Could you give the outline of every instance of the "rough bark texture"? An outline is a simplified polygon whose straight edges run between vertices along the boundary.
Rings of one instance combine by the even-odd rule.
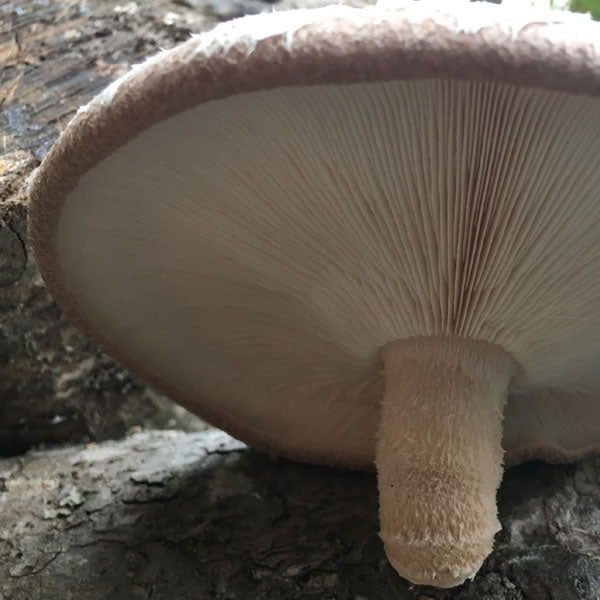
[[[273,3],[261,0],[140,0],[136,2],[95,0],[5,0],[0,4],[0,232],[0,455],[17,454],[36,444],[108,439],[121,436],[132,426],[202,428],[201,422],[184,413],[117,366],[78,333],[62,315],[45,290],[32,259],[26,233],[27,208],[22,186],[79,106],[87,102],[107,84],[148,55],[187,39],[190,33],[208,29],[220,21],[273,8]],[[277,3],[277,9],[327,4],[326,0],[284,0]]]
[[[4,600],[38,600],[227,599],[470,600],[592,600],[600,597],[600,521],[598,517],[600,460],[590,460],[573,466],[527,465],[508,471],[500,493],[500,515],[504,530],[496,537],[496,547],[473,582],[449,591],[408,585],[388,566],[377,532],[377,494],[374,476],[275,460],[251,451],[218,430],[192,434],[159,432],[137,434],[123,441],[33,453],[22,458],[0,459],[0,597]]]

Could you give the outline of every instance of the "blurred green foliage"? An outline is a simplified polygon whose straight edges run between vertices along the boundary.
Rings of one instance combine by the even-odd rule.
[[[589,12],[594,19],[600,20],[600,0],[570,0],[569,6],[570,10],[577,12]]]

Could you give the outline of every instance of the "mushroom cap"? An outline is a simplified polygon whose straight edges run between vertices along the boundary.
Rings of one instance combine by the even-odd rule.
[[[71,319],[117,360],[176,401],[238,437],[261,448],[309,461],[359,467],[371,466],[383,387],[379,351],[391,341],[418,336],[449,335],[478,339],[504,347],[522,367],[507,409],[505,436],[508,457],[570,459],[600,448],[600,431],[588,431],[600,413],[595,393],[571,390],[595,389],[600,379],[600,29],[584,16],[508,10],[484,3],[438,7],[421,2],[398,7],[354,9],[340,6],[254,16],[226,23],[136,67],[80,110],[30,181],[30,230],[35,256],[47,286]],[[537,424],[530,437],[523,423]],[[585,429],[581,444],[572,436]]]
[[[534,389],[525,393],[515,393],[509,397],[504,416],[503,446],[506,452],[505,461],[507,466],[514,466],[530,460],[539,459],[554,463],[562,463],[580,460],[600,452],[600,394],[597,390],[587,389],[549,389]]]

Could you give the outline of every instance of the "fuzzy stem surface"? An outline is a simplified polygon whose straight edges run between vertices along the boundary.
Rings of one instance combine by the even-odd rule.
[[[389,560],[398,572],[413,583],[445,587],[453,587],[474,576],[492,549],[494,535],[501,528],[497,517],[496,492],[503,474],[502,421],[510,380],[517,372],[517,363],[502,348],[485,342],[446,336],[413,338],[388,344],[383,353],[386,386],[379,429],[376,459],[380,500],[380,533]]]

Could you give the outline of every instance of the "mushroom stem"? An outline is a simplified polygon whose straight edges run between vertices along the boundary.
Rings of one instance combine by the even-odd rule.
[[[389,560],[399,574],[416,584],[453,587],[474,576],[491,550],[495,533],[500,530],[495,497],[503,473],[502,423],[509,383],[517,370],[517,363],[505,350],[489,343],[461,338],[440,336],[409,339],[388,344],[383,353],[386,386],[378,438],[376,459],[380,497],[381,534]]]

